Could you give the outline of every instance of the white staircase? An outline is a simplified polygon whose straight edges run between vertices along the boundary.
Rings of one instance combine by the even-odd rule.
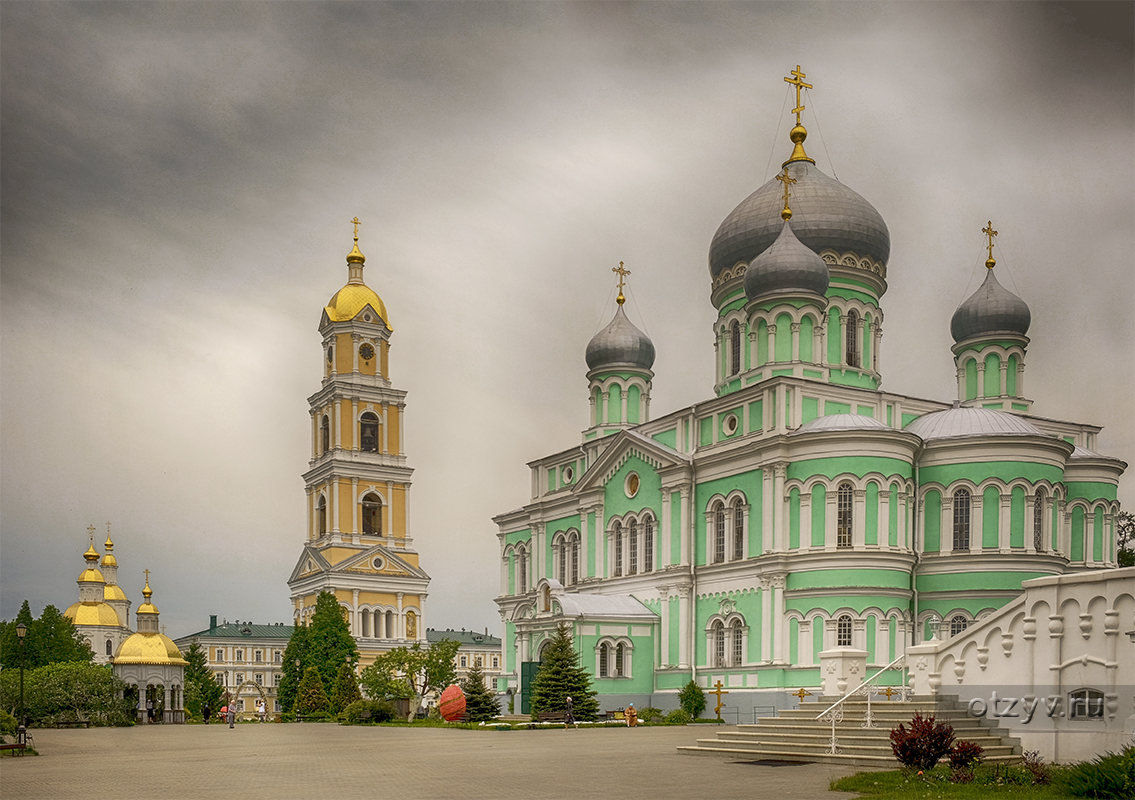
[[[843,703],[843,719],[836,724],[837,753],[832,753],[832,727],[830,722],[815,719],[835,701],[823,700],[801,704],[799,709],[781,711],[777,717],[762,719],[758,724],[744,724],[718,732],[714,739],[698,739],[695,745],[679,747],[679,752],[690,755],[709,755],[750,761],[822,762],[885,768],[899,768],[889,741],[889,732],[901,722],[908,725],[915,712],[952,724],[956,740],[972,741],[984,748],[984,761],[1011,761],[1020,759],[1020,741],[1007,735],[1006,731],[968,714],[965,705],[941,696],[937,698],[915,697],[909,701],[872,702],[871,710],[875,727],[863,727],[867,712],[867,700],[849,699]]]

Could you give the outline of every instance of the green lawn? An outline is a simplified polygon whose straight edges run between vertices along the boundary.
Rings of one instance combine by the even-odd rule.
[[[976,800],[992,797],[1033,798],[1072,798],[1062,787],[1054,785],[1033,785],[1031,775],[1021,765],[981,765],[976,769],[973,780],[968,783],[951,783],[949,766],[941,765],[922,775],[906,770],[861,773],[831,782],[831,790],[857,792],[872,798],[903,800],[922,798],[972,798]]]

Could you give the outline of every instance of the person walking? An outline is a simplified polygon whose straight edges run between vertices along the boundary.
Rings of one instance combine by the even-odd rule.
[[[573,703],[572,698],[568,695],[565,702],[565,729],[567,729],[570,725],[577,728],[578,726],[574,718],[573,709]]]
[[[229,727],[230,729],[234,728],[235,718],[236,717],[235,704],[230,704],[228,707],[228,711],[227,716]]]
[[[211,709],[207,701],[203,706],[202,711],[204,722],[208,726],[211,715]]]
[[[264,699],[259,699],[257,706],[257,711],[260,723],[264,723],[266,715],[266,705]]]

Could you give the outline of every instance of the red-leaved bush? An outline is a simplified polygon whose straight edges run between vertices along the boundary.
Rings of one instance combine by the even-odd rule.
[[[983,753],[983,748],[979,745],[973,742],[963,740],[957,741],[949,752],[949,757],[951,766],[957,768],[963,768],[968,767],[979,760]]]
[[[928,770],[934,767],[942,756],[950,752],[955,739],[952,727],[949,723],[935,723],[935,716],[924,717],[917,711],[911,721],[909,729],[901,723],[889,733],[894,756],[904,765],[913,769]]]

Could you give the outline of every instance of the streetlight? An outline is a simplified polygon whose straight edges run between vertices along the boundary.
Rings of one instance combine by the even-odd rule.
[[[27,626],[21,622],[16,627],[20,653],[20,724],[17,733],[17,739],[18,743],[26,745],[26,713],[24,699],[24,642],[27,630]]]
[[[298,689],[301,678],[300,672],[301,660],[298,656],[295,660],[296,672],[296,697],[298,700]],[[295,699],[293,699],[293,713],[295,716],[297,724],[302,721],[295,706]]]

